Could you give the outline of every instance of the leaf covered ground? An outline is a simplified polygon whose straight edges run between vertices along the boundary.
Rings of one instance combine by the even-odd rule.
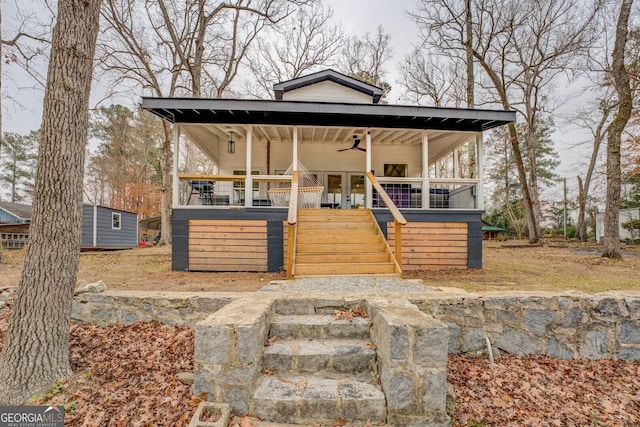
[[[37,403],[65,404],[71,413],[65,420],[65,426],[186,426],[193,414],[199,401],[192,397],[191,388],[177,380],[176,373],[193,370],[192,360],[194,341],[193,329],[152,323],[135,323],[128,325],[101,327],[90,325],[71,325],[71,357],[75,376],[61,386],[54,396],[43,397]],[[455,426],[640,426],[640,362],[603,360],[599,361],[573,360],[569,361],[538,357],[525,358],[504,357],[492,365],[485,358],[449,357],[448,378],[456,393]],[[9,310],[0,311],[0,343],[4,338]]]

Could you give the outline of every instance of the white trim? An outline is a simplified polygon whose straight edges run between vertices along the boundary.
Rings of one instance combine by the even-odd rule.
[[[172,198],[172,205],[175,209],[175,207],[179,206],[180,187],[179,186],[178,169],[180,142],[179,144],[180,134],[179,125],[174,123],[173,134],[173,175],[172,179],[173,183],[172,185],[173,189]]]
[[[477,175],[478,179],[477,190],[477,204],[476,208],[479,210],[484,210],[484,155],[483,136],[480,131],[476,136],[477,158],[476,162],[477,168]]]
[[[247,129],[246,140],[246,151],[245,190],[245,207],[251,207],[253,203],[252,164],[252,145],[253,127],[249,125]]]
[[[371,129],[367,129],[366,134],[366,172],[371,172],[372,160],[372,150]],[[365,173],[365,178],[364,182],[365,186],[365,206],[368,210],[372,208],[372,185]]]
[[[429,142],[429,139],[427,131],[422,131],[422,193],[422,209],[430,209],[430,193],[428,172],[429,170],[429,150],[428,146]]]
[[[121,230],[122,228],[122,214],[118,212],[111,212],[112,216],[111,223],[111,229],[114,230]],[[118,219],[118,224],[117,228],[114,224],[116,216]]]
[[[293,130],[293,141],[292,146],[293,144],[292,151],[293,149],[292,156],[292,171],[297,171],[298,169],[298,127],[294,127]]]

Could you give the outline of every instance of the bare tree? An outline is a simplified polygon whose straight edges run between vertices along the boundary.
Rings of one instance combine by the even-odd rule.
[[[367,33],[362,37],[354,35],[347,39],[342,50],[342,57],[340,66],[343,71],[352,76],[384,89],[383,99],[391,88],[390,84],[384,80],[386,72],[384,66],[394,56],[389,33],[385,33],[384,29],[380,24],[374,34]]]
[[[280,21],[290,14],[295,6],[306,3],[311,0],[236,0],[232,2],[219,2],[213,6],[202,0],[183,2],[176,0],[106,0],[101,13],[107,25],[103,41],[99,47],[102,69],[112,77],[114,86],[142,88],[155,96],[189,95],[199,97],[204,95],[219,97],[225,93],[235,78],[250,45],[264,27]],[[163,144],[161,221],[162,245],[170,242],[171,173],[173,128],[167,121],[163,122],[165,137]]]
[[[607,134],[607,195],[604,226],[604,245],[603,256],[610,258],[621,258],[619,250],[619,221],[621,174],[621,146],[622,134],[631,116],[632,104],[631,88],[625,65],[625,51],[628,35],[628,24],[633,0],[620,0],[620,10],[616,26],[616,34],[613,51],[611,72],[615,89],[618,95],[618,108],[613,120],[610,125]]]
[[[58,15],[53,35],[43,110],[42,128],[29,244],[3,351],[0,357],[0,404],[17,404],[59,379],[71,375],[69,359],[69,329],[73,292],[76,281],[80,247],[81,211],[84,156],[87,141],[89,96],[92,77],[96,38],[98,33],[100,0],[59,0]]]
[[[295,16],[286,19],[281,25],[270,28],[257,42],[248,57],[247,63],[253,75],[252,82],[248,89],[251,94],[260,98],[268,98],[273,97],[273,84],[279,82],[299,77],[304,73],[312,72],[319,67],[331,67],[337,64],[339,54],[345,37],[341,25],[332,23],[333,11],[330,7],[324,8],[321,3],[315,3],[306,7],[301,7]]]
[[[536,130],[541,119],[548,111],[550,105],[548,101],[555,77],[569,69],[577,56],[586,51],[592,40],[591,19],[594,13],[594,7],[585,12],[584,3],[578,0],[529,0],[525,1],[503,0],[476,0],[472,5],[474,19],[472,23],[473,33],[473,55],[488,81],[483,86],[487,100],[496,103],[505,109],[517,111],[529,129],[524,142],[520,140],[515,124],[508,125],[514,161],[516,165],[527,217],[530,243],[540,242],[540,219],[541,215],[538,191]],[[414,18],[424,30],[425,43],[454,56],[465,54],[467,15],[462,5],[444,0],[421,0]],[[527,148],[523,156],[522,147]]]
[[[465,83],[458,77],[462,72],[462,63],[450,57],[443,57],[437,54],[433,54],[428,50],[421,48],[415,48],[411,55],[406,56],[403,63],[399,64],[401,79],[399,83],[404,89],[404,96],[417,103],[428,103],[436,107],[453,107],[458,108],[465,105]]]

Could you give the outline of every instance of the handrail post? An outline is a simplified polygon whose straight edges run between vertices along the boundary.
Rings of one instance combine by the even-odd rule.
[[[290,280],[293,276],[293,260],[294,256],[293,253],[295,246],[295,225],[289,224],[287,226],[288,230],[287,253],[286,267],[287,275],[287,279]]]
[[[295,245],[297,221],[297,205],[298,197],[299,175],[299,171],[295,170],[292,173],[291,186],[289,204],[287,221],[288,223],[288,235],[286,268],[287,272],[287,279],[291,279],[293,276],[293,267],[295,256]]]
[[[395,257],[398,265],[402,266],[402,225],[396,220],[394,220],[395,226]]]

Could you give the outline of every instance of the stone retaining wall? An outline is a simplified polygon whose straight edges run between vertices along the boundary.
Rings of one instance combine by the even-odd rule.
[[[522,293],[486,294],[430,292],[423,294],[384,294],[385,299],[408,299],[422,311],[444,322],[449,328],[449,353],[476,353],[485,351],[485,336],[489,337],[494,347],[504,352],[520,355],[541,354],[562,358],[586,358],[593,359],[608,358],[640,360],[640,296],[609,294],[591,296],[582,294]],[[81,294],[74,299],[72,316],[74,320],[99,324],[128,323],[136,321],[158,321],[170,324],[194,325],[238,298],[247,297],[247,293],[224,293],[116,292],[111,291],[100,294]],[[287,294],[286,299],[326,298],[326,295],[308,294]],[[355,297],[364,298],[362,294],[351,294]]]
[[[517,355],[545,354],[551,357],[599,359],[606,358],[640,360],[640,297],[604,295],[589,296],[583,295],[557,295],[539,296],[526,295],[478,296],[459,296],[448,298],[413,301],[423,311],[445,322],[449,328],[449,353],[463,354],[485,351],[486,345],[485,336],[490,339],[494,347],[504,352]]]

